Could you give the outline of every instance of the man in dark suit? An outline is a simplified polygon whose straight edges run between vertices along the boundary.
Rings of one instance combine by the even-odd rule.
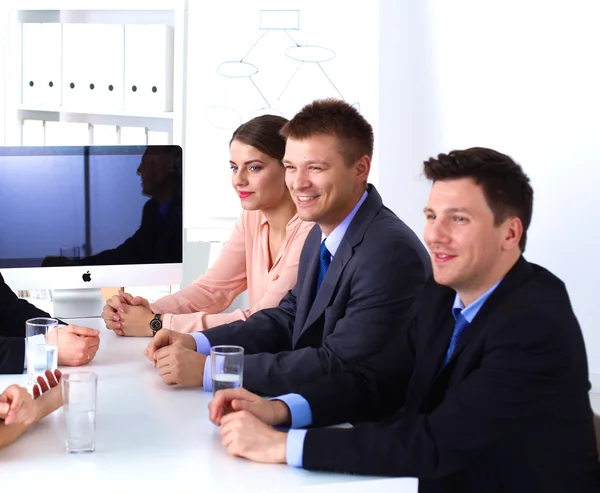
[[[533,192],[524,171],[507,156],[488,149],[476,148],[443,155],[425,162],[425,174],[433,183],[427,206],[425,236],[433,264],[434,277],[425,287],[415,324],[388,341],[396,350],[350,370],[297,389],[297,395],[267,402],[243,389],[219,392],[211,405],[211,420],[220,425],[223,442],[230,454],[265,462],[282,462],[310,469],[373,475],[418,477],[420,492],[450,493],[541,492],[600,492],[600,467],[595,445],[593,415],[590,405],[587,361],[583,338],[564,284],[548,271],[522,258],[532,211]],[[345,429],[291,430],[288,435],[265,425],[317,426],[376,418],[381,421]]]
[[[0,274],[0,374],[14,374],[23,373],[25,361],[25,339],[26,334],[25,323],[29,318],[48,317],[50,315],[24,300],[18,298],[4,281]],[[71,325],[57,327],[56,334],[50,334],[51,342],[56,343],[58,347],[58,365],[77,366],[86,364],[93,359],[99,346],[99,340],[98,331],[90,328]]]
[[[164,383],[203,386],[209,391],[212,382],[207,357],[210,346],[224,344],[244,346],[244,386],[264,394],[273,395],[334,372],[353,367],[364,360],[389,351],[387,342],[393,334],[408,326],[416,313],[416,300],[430,272],[430,263],[425,249],[414,233],[385,206],[375,188],[367,183],[373,149],[373,133],[371,125],[350,105],[338,100],[322,100],[308,105],[281,129],[287,140],[284,162],[286,169],[286,183],[295,202],[301,219],[318,223],[307,237],[300,259],[297,284],[283,299],[278,307],[259,311],[246,320],[232,323],[191,335],[161,329],[148,346],[146,354],[156,365]]]

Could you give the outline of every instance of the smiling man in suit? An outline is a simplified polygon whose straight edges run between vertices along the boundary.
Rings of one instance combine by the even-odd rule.
[[[421,493],[600,492],[600,467],[595,445],[593,417],[588,394],[590,388],[584,341],[564,284],[548,270],[526,261],[522,256],[532,213],[533,191],[523,170],[509,157],[489,149],[475,148],[443,155],[425,162],[425,174],[433,183],[425,213],[427,220],[424,236],[433,262],[433,278],[425,287],[415,324],[393,343],[395,351],[297,390],[297,394],[267,402],[243,389],[220,391],[211,405],[211,420],[220,425],[223,442],[230,454],[264,462],[282,462],[310,469],[373,475],[418,477]],[[352,429],[320,429],[277,431],[267,425],[324,426],[347,421],[361,421],[367,416],[379,416],[380,423],[358,425]],[[372,382],[374,363],[381,368]]]
[[[191,335],[161,329],[147,347],[146,354],[156,365],[164,383],[211,388],[210,366],[206,357],[211,346],[225,344],[245,347],[244,386],[266,395],[275,395],[328,374],[351,368],[363,361],[391,351],[389,341],[409,326],[416,312],[416,301],[432,268],[425,248],[414,233],[384,205],[376,189],[367,182],[373,150],[373,131],[371,125],[351,106],[341,101],[329,99],[316,101],[306,106],[282,128],[282,133],[287,139],[283,162],[286,168],[286,183],[296,204],[300,219],[317,223],[308,235],[300,258],[297,284],[283,299],[278,307],[257,312],[245,321],[235,322]],[[371,369],[376,374],[380,369],[376,363]]]

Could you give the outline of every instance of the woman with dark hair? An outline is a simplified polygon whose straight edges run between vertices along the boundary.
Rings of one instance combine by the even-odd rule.
[[[315,223],[304,222],[298,218],[296,208],[285,184],[285,169],[282,163],[286,142],[279,132],[287,120],[279,116],[263,115],[246,122],[236,129],[230,142],[230,165],[232,172],[232,184],[240,199],[243,211],[231,235],[213,266],[189,286],[174,294],[166,296],[151,304],[146,299],[122,293],[108,300],[102,314],[107,328],[126,336],[152,336],[155,331],[162,327],[181,332],[199,331],[238,320],[244,320],[256,311],[277,306],[283,297],[296,283],[299,258],[306,236]],[[247,288],[250,309],[221,313]]]

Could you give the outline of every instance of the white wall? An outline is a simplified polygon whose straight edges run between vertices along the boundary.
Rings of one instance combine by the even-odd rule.
[[[600,273],[600,266],[594,259],[600,248],[600,220],[595,216],[600,203],[597,191],[600,180],[600,119],[600,29],[600,2],[593,0],[544,1],[540,0],[432,0],[420,2],[383,0],[381,4],[380,167],[381,190],[387,203],[414,228],[420,232],[424,223],[420,212],[426,200],[428,185],[419,177],[423,159],[441,152],[474,146],[487,146],[509,154],[522,165],[531,178],[535,193],[534,215],[525,257],[550,269],[565,281],[584,333],[592,371],[600,374],[600,337],[595,286]]]
[[[359,0],[230,0],[226,2],[189,1],[188,70],[186,140],[186,216],[184,220],[186,228],[206,228],[208,220],[220,217],[237,217],[240,212],[239,200],[231,186],[228,145],[232,133],[239,124],[261,113],[275,113],[290,118],[306,104],[317,98],[342,96],[348,103],[358,105],[361,112],[376,128],[378,120],[378,2]],[[298,29],[260,29],[261,10],[298,10]],[[330,53],[331,59],[320,63],[301,63],[287,55],[290,48],[295,49],[294,43],[325,48],[317,53]],[[242,76],[242,70],[256,70],[251,79]],[[224,77],[223,62],[229,62],[227,73],[231,77]],[[377,181],[377,169],[374,165],[372,180]]]

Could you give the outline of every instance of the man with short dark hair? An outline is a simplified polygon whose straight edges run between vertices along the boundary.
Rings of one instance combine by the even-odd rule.
[[[300,388],[296,394],[267,402],[243,389],[220,391],[210,406],[210,419],[221,426],[222,441],[230,454],[264,462],[284,462],[309,469],[372,475],[419,477],[419,492],[501,493],[560,492],[600,492],[600,468],[595,443],[593,417],[588,394],[590,388],[584,341],[564,284],[546,269],[526,261],[522,256],[532,212],[533,192],[524,171],[509,157],[489,149],[475,148],[441,155],[425,162],[424,174],[433,182],[425,213],[427,220],[424,235],[433,264],[433,278],[425,287],[415,323],[394,345],[395,351],[382,355],[377,363],[382,370],[374,376],[370,369],[373,361]],[[321,429],[277,431],[267,425],[320,426],[364,420],[365,416],[378,417],[381,423],[359,425],[352,429]]]
[[[247,319],[189,335],[161,329],[149,344],[146,354],[156,365],[164,383],[211,388],[210,364],[206,364],[209,347],[223,344],[244,346],[245,352],[243,383],[245,387],[267,395],[283,393],[328,374],[351,368],[367,359],[375,361],[370,370],[376,374],[382,369],[374,359],[391,351],[389,342],[410,324],[416,312],[415,302],[431,270],[431,265],[425,249],[415,234],[385,206],[375,188],[367,182],[370,169],[374,141],[372,127],[355,108],[342,101],[329,99],[314,102],[306,106],[282,128],[282,132],[287,138],[285,154],[286,182],[301,219],[317,223],[307,237],[300,257],[297,284],[283,299],[278,307],[257,312]]]

